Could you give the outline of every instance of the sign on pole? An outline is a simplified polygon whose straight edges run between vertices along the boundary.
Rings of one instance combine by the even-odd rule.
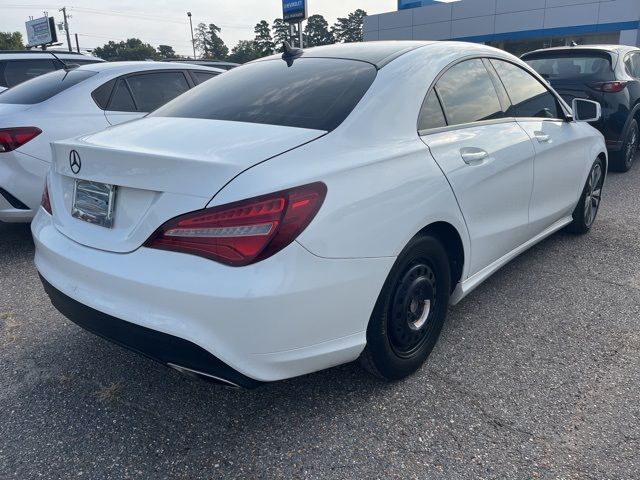
[[[308,18],[307,5],[307,0],[283,0],[283,21],[291,23],[299,23]]]
[[[26,22],[27,40],[27,47],[34,47],[58,42],[57,34],[53,17],[42,17],[37,19],[31,20]]]

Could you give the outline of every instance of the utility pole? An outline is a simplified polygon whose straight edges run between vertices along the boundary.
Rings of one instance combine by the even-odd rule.
[[[187,12],[187,16],[189,17],[191,33],[192,42],[193,52],[193,59],[196,60],[196,52],[194,35],[193,30],[192,18],[192,14],[191,12]]]
[[[76,32],[75,36],[75,40],[76,44],[77,52],[80,53],[80,49],[79,44],[78,34]]]
[[[72,52],[71,40],[70,35],[68,21],[68,17],[69,19],[71,15],[67,16],[66,7],[64,7],[59,10],[63,12],[64,22],[64,26],[66,34],[68,47],[68,52]]]

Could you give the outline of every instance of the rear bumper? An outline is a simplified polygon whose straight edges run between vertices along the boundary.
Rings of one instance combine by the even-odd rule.
[[[188,341],[125,321],[98,311],[79,302],[64,294],[51,285],[47,280],[40,276],[45,290],[55,308],[72,321],[83,328],[110,341],[172,367],[198,373],[203,377],[226,385],[253,388],[262,383],[247,377],[236,371],[202,348]]]
[[[29,222],[34,216],[39,206],[45,181],[46,175],[49,169],[49,163],[17,151],[5,153],[0,153],[0,221],[7,222]],[[3,194],[2,190],[7,193]]]
[[[76,323],[115,342],[161,361],[212,375],[243,386],[297,376],[355,360],[365,346],[367,322],[394,258],[333,260],[316,257],[295,242],[274,257],[247,267],[232,268],[199,257],[145,248],[126,254],[111,253],[83,246],[65,237],[55,228],[49,215],[41,209],[31,225],[36,247],[35,263],[55,306]]]

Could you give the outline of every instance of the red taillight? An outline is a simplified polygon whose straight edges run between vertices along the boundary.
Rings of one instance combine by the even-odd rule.
[[[589,86],[595,90],[607,93],[617,93],[623,90],[627,86],[628,82],[624,81],[615,81],[611,82],[605,82],[593,83]]]
[[[326,195],[326,185],[319,182],[226,205],[201,210],[177,217],[165,223],[143,245],[148,247],[198,255],[233,266],[244,266],[270,257],[290,244],[308,225],[320,209]]]
[[[47,183],[45,182],[44,190],[42,196],[41,205],[47,213],[48,212],[51,216],[52,214],[52,209],[50,201]]]
[[[18,127],[16,128],[10,128],[0,129],[0,153],[5,152],[9,152],[18,148],[25,144],[43,132],[39,128],[33,127]]]

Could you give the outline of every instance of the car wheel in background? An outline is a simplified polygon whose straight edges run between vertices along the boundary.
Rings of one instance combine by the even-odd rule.
[[[639,136],[639,129],[637,121],[634,119],[632,121],[625,139],[621,150],[612,155],[611,162],[611,169],[620,172],[625,172],[629,170],[632,165],[638,150]]]
[[[573,221],[567,226],[567,230],[573,233],[583,234],[588,232],[591,228],[596,218],[600,206],[602,191],[605,175],[604,161],[599,156],[594,163],[588,177],[580,199],[573,213]]]
[[[451,287],[451,278],[449,260],[445,249],[438,239],[424,234],[414,238],[398,257],[384,285],[371,316],[367,331],[367,345],[360,358],[362,366],[376,376],[388,380],[398,380],[411,374],[419,368],[430,354],[439,336],[446,317]]]

